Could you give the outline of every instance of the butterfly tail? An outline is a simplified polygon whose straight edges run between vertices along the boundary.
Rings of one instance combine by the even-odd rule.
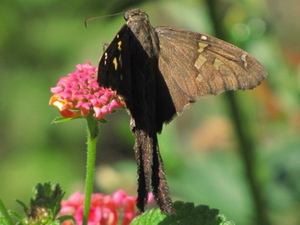
[[[136,129],[134,132],[136,138],[135,147],[135,151],[138,168],[138,191],[137,206],[139,210],[143,212],[147,203],[150,184],[151,183],[153,189],[153,193],[156,201],[161,210],[165,214],[174,214],[174,210],[172,206],[172,201],[169,194],[169,190],[165,175],[163,163],[159,150],[156,132],[146,132],[143,130]]]
[[[153,145],[153,155],[152,176],[152,183],[153,193],[156,201],[162,212],[162,213],[170,215],[175,213],[175,212],[172,205],[172,201],[170,197],[169,190],[167,182],[165,175],[162,157],[161,157],[160,153],[156,133],[155,135]]]
[[[139,210],[143,212],[145,211],[145,207],[147,203],[149,190],[150,186],[152,170],[152,161],[153,143],[151,139],[145,130],[137,129],[134,131],[135,139],[135,155],[137,163],[138,177],[138,191],[137,206]]]

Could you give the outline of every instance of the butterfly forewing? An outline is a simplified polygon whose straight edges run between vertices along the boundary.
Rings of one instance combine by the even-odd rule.
[[[181,112],[186,105],[204,95],[217,94],[227,90],[243,89],[250,89],[256,87],[267,75],[265,70],[259,62],[250,55],[237,47],[218,39],[205,34],[197,33],[176,28],[168,27],[157,27],[156,31],[158,35],[160,43],[159,68],[170,90],[177,112]]]
[[[128,97],[131,83],[131,71],[130,67],[131,63],[130,64],[131,56],[130,39],[131,31],[125,23],[108,47],[103,54],[100,60],[98,70],[98,82],[102,87],[111,88],[112,90],[116,90],[119,95]]]

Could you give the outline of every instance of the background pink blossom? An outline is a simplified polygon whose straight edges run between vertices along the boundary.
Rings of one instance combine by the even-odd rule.
[[[88,220],[88,225],[118,225],[116,224],[128,225],[134,218],[140,214],[137,210],[136,205],[136,197],[130,196],[126,194],[123,190],[117,190],[112,196],[99,193],[92,195],[90,213]],[[60,212],[60,216],[65,215],[72,215],[78,225],[82,224],[83,216],[84,195],[79,192],[75,192],[67,200],[63,200],[61,204],[62,207]],[[149,203],[153,203],[153,195],[149,193]],[[65,221],[62,225],[70,225],[73,223],[70,221]]]

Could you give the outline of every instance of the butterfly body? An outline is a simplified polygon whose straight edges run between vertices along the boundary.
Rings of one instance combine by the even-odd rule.
[[[182,112],[190,103],[194,102],[200,97],[205,95],[218,94],[226,90],[245,89],[251,89],[258,85],[266,76],[266,72],[260,63],[246,52],[228,43],[208,35],[170,27],[152,27],[145,12],[136,9],[127,11],[125,15],[126,24],[122,27],[100,59],[98,71],[98,81],[101,86],[113,89],[124,99],[125,103],[131,117],[131,128],[135,136],[135,151],[138,168],[138,195],[137,206],[143,212],[147,201],[147,195],[151,185],[156,200],[163,213],[170,214],[174,213],[164,172],[163,163],[159,150],[157,139],[157,133],[161,132],[163,124],[171,121],[174,116]]]

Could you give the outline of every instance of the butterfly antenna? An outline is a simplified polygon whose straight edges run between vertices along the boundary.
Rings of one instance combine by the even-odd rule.
[[[126,12],[124,11],[122,12],[117,13],[104,16],[100,16],[90,17],[86,19],[85,18],[84,25],[85,23],[85,28],[87,28],[87,24],[89,21],[101,18],[103,18],[115,16],[122,14],[123,14]]]

